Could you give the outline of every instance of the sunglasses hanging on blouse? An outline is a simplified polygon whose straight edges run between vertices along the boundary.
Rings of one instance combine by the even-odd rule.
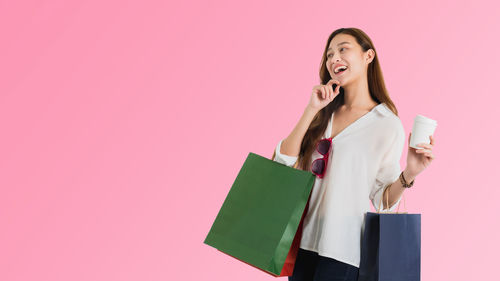
[[[317,177],[322,178],[323,178],[326,168],[326,166],[328,162],[329,152],[332,146],[332,138],[324,138],[326,139],[322,139],[318,142],[316,150],[324,157],[320,158],[319,158],[313,161],[311,168],[312,173],[316,175]]]

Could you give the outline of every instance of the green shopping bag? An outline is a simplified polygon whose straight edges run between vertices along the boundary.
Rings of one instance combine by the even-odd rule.
[[[311,172],[292,168],[259,155],[250,152],[236,178],[204,242],[222,252],[274,276],[292,276],[297,251],[300,243],[301,229],[302,222],[314,183],[315,177]]]

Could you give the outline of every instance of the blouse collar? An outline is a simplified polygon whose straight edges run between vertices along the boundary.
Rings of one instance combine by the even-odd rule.
[[[376,111],[377,111],[384,116],[387,116],[391,114],[392,112],[388,107],[386,103],[382,103],[376,106]]]
[[[391,114],[393,112],[387,107],[386,103],[381,103],[374,107],[372,111],[380,113],[383,116],[387,116]],[[330,137],[329,134],[333,125],[333,114],[332,114],[328,123],[327,128],[324,133],[323,137],[326,138]],[[346,127],[344,130],[347,129]]]

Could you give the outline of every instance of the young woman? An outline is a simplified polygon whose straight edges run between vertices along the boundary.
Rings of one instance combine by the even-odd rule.
[[[420,144],[421,150],[408,147],[407,164],[402,172],[399,163],[405,143],[405,131],[386,89],[376,52],[371,40],[364,32],[356,28],[342,28],[335,31],[329,36],[323,55],[320,70],[321,84],[313,87],[309,103],[306,107],[301,118],[289,136],[279,142],[273,156],[275,161],[315,173],[316,179],[303,225],[301,242],[293,274],[288,280],[294,281],[305,280],[357,280],[365,213],[370,211],[369,198],[377,210],[386,209],[393,211],[399,202],[405,189],[411,187],[416,176],[426,168],[434,158],[433,152],[434,138],[430,136],[430,144]],[[384,201],[380,207],[382,196]]]

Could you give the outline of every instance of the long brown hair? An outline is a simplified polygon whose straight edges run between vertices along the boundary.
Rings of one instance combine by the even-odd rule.
[[[334,31],[328,38],[322,57],[320,65],[319,73],[321,84],[325,85],[332,78],[326,66],[327,58],[327,50],[332,39],[339,34],[347,34],[353,36],[364,52],[373,49],[376,55],[368,66],[367,71],[368,84],[370,95],[377,103],[385,103],[394,114],[398,116],[397,110],[389,96],[384,81],[377,54],[374,46],[371,40],[365,32],[357,28],[341,28]],[[331,116],[340,106],[344,104],[344,89],[341,87],[337,96],[326,106],[317,113],[313,119],[302,141],[298,159],[298,167],[303,170],[310,170],[311,158],[317,143],[321,138],[328,125]]]

